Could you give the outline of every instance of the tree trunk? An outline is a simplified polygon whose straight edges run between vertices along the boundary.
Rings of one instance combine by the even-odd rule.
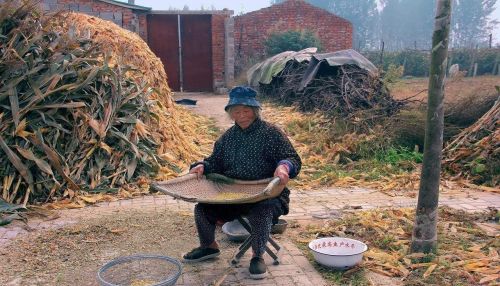
[[[412,240],[410,252],[422,252],[426,253],[435,252],[437,245],[437,217],[442,150],[443,140],[443,125],[444,120],[443,109],[444,87],[444,80],[447,64],[448,45],[451,13],[451,0],[438,0],[437,5],[433,38],[433,45],[429,81],[429,86],[427,116],[424,149],[424,156],[420,182],[419,194]]]

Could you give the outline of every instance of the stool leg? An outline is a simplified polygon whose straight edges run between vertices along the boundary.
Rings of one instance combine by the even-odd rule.
[[[245,245],[251,242],[247,242],[247,239],[245,239],[243,243],[238,247],[238,250],[240,250],[244,248],[245,247],[247,246]]]
[[[274,253],[272,251],[267,245],[266,247],[266,252],[272,257],[274,261],[273,263],[274,265],[278,265],[280,262],[278,256]]]
[[[246,239],[245,240],[239,247],[240,250],[244,249],[248,249],[251,245],[251,241],[252,241],[251,237],[250,237]]]
[[[271,235],[268,239],[268,242],[278,251],[279,251],[281,247],[271,238]]]
[[[247,221],[240,216],[240,217],[237,218],[237,219],[244,228],[245,228],[250,234],[252,230],[251,227]]]
[[[239,248],[239,250],[233,258],[231,262],[233,265],[237,264],[240,260],[241,258],[250,247],[252,238],[250,237],[248,238],[247,238]]]
[[[233,258],[231,262],[234,265],[238,263],[241,258],[250,247],[251,245],[252,240],[252,236],[248,237],[239,248],[239,250],[235,256]],[[279,258],[266,244],[265,249],[265,251],[274,259],[273,264],[276,265],[280,264]],[[242,217],[238,217],[237,219],[244,228],[245,228],[250,234],[252,230],[251,227]],[[277,252],[279,252],[281,248],[272,238],[270,235],[268,238],[268,242],[275,248]]]

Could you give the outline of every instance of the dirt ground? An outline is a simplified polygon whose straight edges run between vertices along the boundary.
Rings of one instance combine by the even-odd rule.
[[[138,254],[147,254],[164,255],[179,259],[181,255],[199,244],[192,215],[175,212],[164,211],[160,212],[148,211],[131,211],[94,219],[83,220],[73,225],[54,230],[42,231],[15,240],[7,247],[0,250],[0,285],[97,285],[96,275],[99,268],[107,262],[117,257]],[[218,240],[223,250],[219,260],[229,260],[237,245],[226,238],[224,234],[218,232]],[[184,272],[196,271],[197,265],[189,265],[183,264]]]
[[[447,79],[445,87],[445,102],[453,102],[469,96],[492,96],[496,95],[495,85],[500,85],[500,78],[497,76],[481,76],[474,78],[467,78]],[[417,78],[413,79],[406,79],[400,81],[391,87],[391,95],[398,99],[404,99],[416,95],[415,99],[426,101],[427,100],[428,78]]]
[[[212,93],[180,93],[176,92],[174,95],[174,100],[189,99],[196,100],[197,104],[193,106],[187,105],[183,105],[188,109],[198,114],[206,116],[212,118],[217,122],[217,126],[223,130],[228,128],[233,125],[233,121],[229,117],[224,111],[224,108],[228,101],[228,94],[216,95]]]
[[[199,244],[192,214],[166,211],[159,212],[151,211],[128,211],[109,216],[105,216],[95,219],[84,219],[73,225],[51,230],[37,231],[34,235],[24,236],[13,241],[6,247],[0,250],[0,285],[16,286],[21,285],[64,285],[95,286],[99,285],[96,276],[98,269],[111,260],[119,257],[137,254],[145,254],[164,255],[178,259],[186,252]],[[229,241],[225,235],[217,228],[217,240],[221,248],[221,255],[214,264],[207,265],[201,264],[183,264],[183,273],[202,271],[206,267],[211,267],[214,273],[214,280],[221,278],[217,273],[223,273],[239,244]],[[367,279],[374,285],[401,285],[398,281],[366,270]],[[292,224],[286,235],[293,240],[311,224]]]

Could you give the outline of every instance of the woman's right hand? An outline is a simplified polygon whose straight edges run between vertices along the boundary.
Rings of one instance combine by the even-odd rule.
[[[204,170],[204,165],[202,164],[200,164],[192,168],[189,172],[191,174],[196,174],[198,179],[199,179],[203,176]]]

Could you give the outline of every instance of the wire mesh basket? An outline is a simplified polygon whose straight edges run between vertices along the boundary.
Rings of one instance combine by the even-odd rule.
[[[99,269],[97,276],[100,286],[171,286],[175,284],[181,274],[182,270],[181,263],[177,260],[167,256],[153,255],[136,255],[117,258],[107,263]]]

